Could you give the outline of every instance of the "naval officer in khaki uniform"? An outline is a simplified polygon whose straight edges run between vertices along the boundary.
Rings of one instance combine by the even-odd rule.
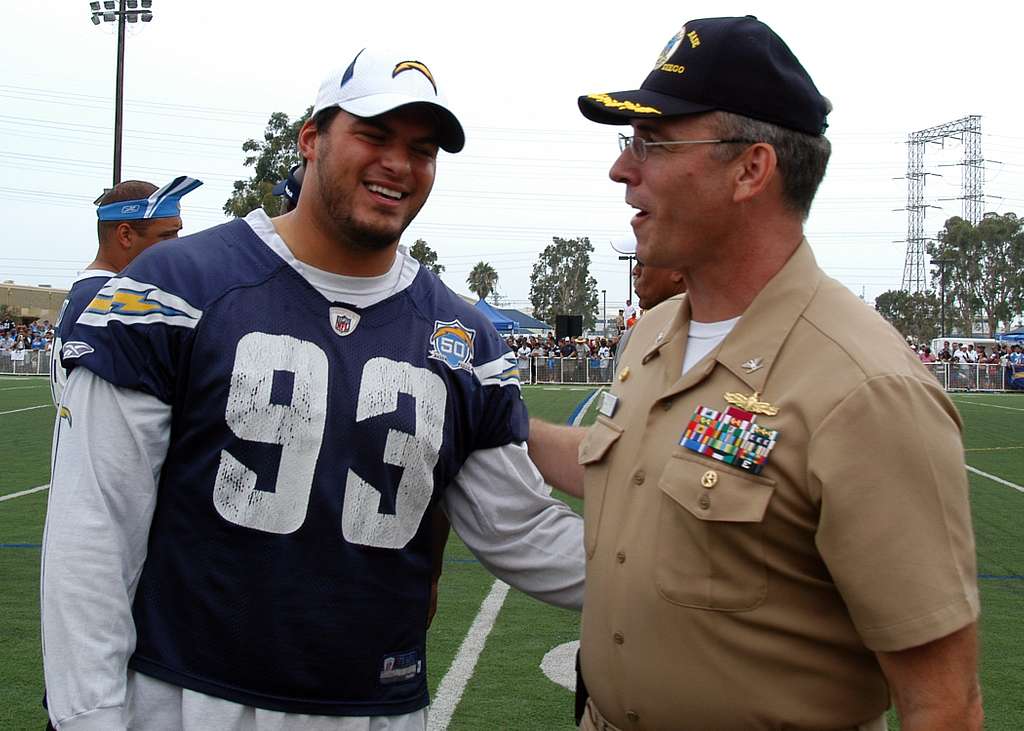
[[[597,423],[587,431],[533,422],[529,450],[550,483],[585,496],[586,589],[581,644],[582,672],[591,695],[582,729],[884,729],[886,708],[894,701],[905,731],[980,728],[982,712],[976,673],[978,598],[973,540],[958,414],[937,384],[881,317],[820,270],[801,230],[831,151],[824,133],[829,105],[786,44],[766,25],[751,17],[692,20],[671,39],[640,90],[581,96],[583,115],[602,124],[630,124],[610,176],[625,185],[641,262],[684,270],[687,292],[656,307],[639,322]]]

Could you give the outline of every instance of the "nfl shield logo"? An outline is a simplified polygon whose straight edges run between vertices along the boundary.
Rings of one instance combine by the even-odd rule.
[[[341,307],[331,307],[329,315],[331,324],[336,334],[342,337],[350,335],[356,328],[360,319],[360,315],[354,311]]]

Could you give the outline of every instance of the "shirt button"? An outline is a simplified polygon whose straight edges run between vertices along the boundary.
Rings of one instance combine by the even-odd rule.
[[[617,562],[621,564],[625,562],[626,558],[626,556],[624,552],[623,551],[619,551],[616,556],[616,558]]]
[[[639,714],[634,711],[630,710],[626,712],[626,719],[632,723],[635,723],[639,721]]]
[[[624,637],[622,633],[617,632],[613,634],[613,639],[615,644],[622,645],[624,642]]]
[[[641,469],[634,473],[632,480],[634,484],[638,485],[642,485],[645,480],[645,472]]]
[[[701,476],[701,483],[704,488],[709,489],[714,488],[718,481],[719,477],[716,471],[712,470],[708,470]]]
[[[709,509],[711,505],[711,501],[710,497],[706,492],[699,497],[698,504],[700,508],[705,510]]]

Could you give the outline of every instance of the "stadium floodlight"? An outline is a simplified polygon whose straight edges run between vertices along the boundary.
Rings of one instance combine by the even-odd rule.
[[[92,12],[91,21],[93,25],[98,25],[102,22],[117,23],[117,62],[115,80],[113,174],[113,186],[121,182],[121,157],[123,121],[124,61],[125,53],[126,25],[140,22],[148,23],[152,21],[152,0],[89,0],[90,8]]]

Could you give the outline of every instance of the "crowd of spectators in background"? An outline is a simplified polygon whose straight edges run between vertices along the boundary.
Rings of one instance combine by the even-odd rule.
[[[990,344],[953,341],[944,341],[939,353],[933,353],[930,346],[911,346],[925,366],[932,366],[936,377],[948,388],[956,390],[995,390],[1005,388],[1024,389],[1024,380],[1021,376],[1024,371],[1024,353],[1021,345],[1002,343]]]
[[[0,323],[0,352],[24,350],[33,350],[49,352],[52,347],[54,332],[52,324],[48,320],[36,321],[27,325],[16,324],[13,320],[8,319]]]
[[[983,344],[963,343],[956,341],[944,341],[943,348],[937,353],[932,353],[931,347],[926,345],[913,348],[923,363],[932,363],[937,362],[963,364],[984,364],[999,365],[1005,367],[1019,365],[1024,361],[1024,355],[1021,351],[1021,346],[1016,344],[998,343],[990,348]]]
[[[509,335],[505,341],[520,360],[535,358],[576,358],[581,359],[592,358],[604,360],[613,358],[619,337],[590,337],[564,338],[559,342],[553,333],[549,333],[545,336],[535,336]]]

